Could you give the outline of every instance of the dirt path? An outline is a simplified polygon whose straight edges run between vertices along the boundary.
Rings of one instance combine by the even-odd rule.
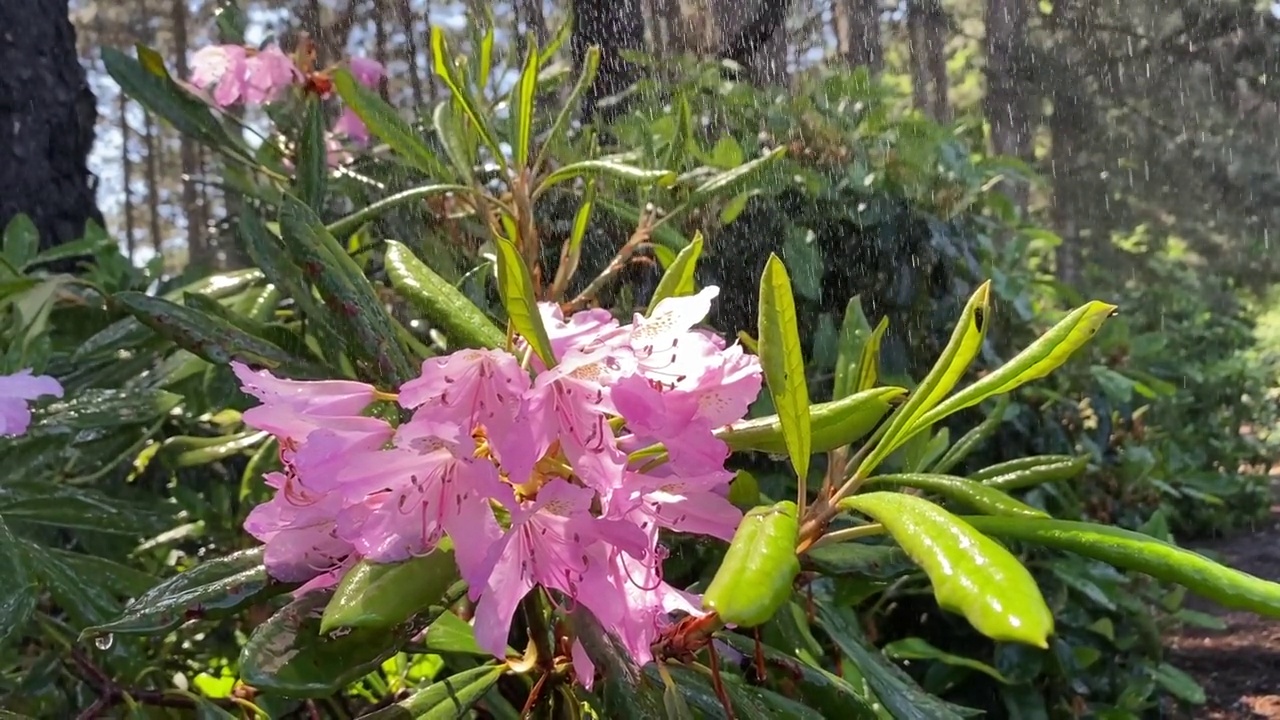
[[[1280,720],[1280,620],[1268,620],[1246,612],[1226,611],[1211,604],[1190,599],[1187,606],[1222,617],[1228,627],[1224,630],[1185,629],[1167,639],[1168,660],[1195,677],[1205,688],[1209,702],[1189,715],[1197,720]],[[1262,578],[1280,581],[1280,468],[1274,468],[1272,474],[1275,496],[1270,521],[1252,532],[1225,539],[1194,544],[1196,550],[1218,552],[1228,564]]]

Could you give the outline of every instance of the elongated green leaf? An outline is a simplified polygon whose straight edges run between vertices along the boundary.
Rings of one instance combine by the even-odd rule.
[[[272,369],[282,369],[296,377],[321,377],[326,375],[325,371],[306,360],[295,356],[269,341],[253,336],[223,320],[163,299],[135,292],[126,292],[113,295],[113,302],[130,313],[158,334],[213,364],[224,365],[235,360]]]
[[[816,602],[817,624],[822,627],[841,652],[854,663],[873,692],[895,720],[963,720],[964,716],[956,711],[953,706],[926,692],[898,667],[888,662],[882,654],[872,646],[866,638],[851,610],[832,607],[829,601]]]
[[[80,639],[109,634],[159,634],[169,631],[190,620],[198,618],[215,619],[233,614],[243,608],[287,591],[294,586],[270,581],[263,565],[264,548],[259,547],[204,562],[157,585],[128,604],[119,616],[101,625],[87,628]]]
[[[1022,541],[1075,553],[1182,586],[1225,607],[1246,610],[1270,617],[1280,617],[1280,583],[1265,580],[1214,562],[1199,554],[1136,532],[1077,521],[982,517],[966,517],[965,521],[978,530],[998,537]]]
[[[837,400],[856,392],[861,365],[863,361],[863,349],[870,340],[872,329],[862,307],[861,296],[854,296],[847,304],[840,332],[837,350],[837,358],[834,370],[833,390],[832,399]]]
[[[829,672],[813,662],[814,658],[806,657],[798,658],[766,645],[758,648],[754,640],[736,633],[724,633],[719,639],[750,658],[758,652],[763,656],[766,667],[776,671],[778,676],[799,682],[805,701],[826,717],[850,718],[850,720],[879,720],[874,706],[875,700],[860,692],[845,679]],[[799,651],[796,655],[805,655],[804,651]]]
[[[452,612],[446,610],[428,627],[422,639],[423,646],[430,652],[445,654],[461,654],[479,656],[490,656],[489,652],[481,648],[477,643],[473,627]]]
[[[993,434],[1003,420],[1004,415],[1009,405],[1009,396],[1004,396],[998,401],[996,406],[990,414],[978,425],[964,435],[948,449],[932,468],[932,472],[946,474],[962,461]]]
[[[427,176],[438,182],[454,178],[439,160],[413,129],[402,119],[394,108],[381,99],[377,93],[359,83],[346,68],[336,70],[333,76],[335,88],[343,100],[357,115],[373,135],[386,143],[394,151]]]
[[[916,570],[916,566],[900,548],[889,545],[871,545],[859,543],[846,542],[818,546],[807,551],[802,560],[802,567],[816,569],[831,575],[852,575],[878,581],[889,581]]]
[[[158,460],[170,468],[196,467],[236,456],[254,449],[267,440],[269,436],[266,432],[245,431],[234,435],[209,437],[173,436],[163,442],[156,456]]]
[[[929,575],[938,603],[942,608],[963,614],[977,630],[998,641],[1019,642],[1043,648],[1048,647],[1048,637],[1053,631],[1053,617],[1030,573],[1010,552],[962,520],[929,501],[911,495],[887,492],[873,492],[844,499],[839,506],[862,513],[881,523],[904,550]]]
[[[535,170],[540,170],[548,148],[553,147],[569,123],[569,119],[578,106],[579,100],[588,87],[593,83],[598,70],[600,59],[600,49],[596,46],[590,46],[587,50],[582,62],[582,71],[573,89],[558,114],[549,131],[535,162]]]
[[[704,241],[700,232],[694,236],[690,244],[680,252],[667,268],[657,286],[649,303],[648,313],[652,313],[653,309],[664,299],[671,297],[680,297],[694,294],[696,290],[694,278],[698,260],[703,250]]]
[[[5,484],[5,492],[0,495],[0,512],[9,523],[25,522],[72,530],[83,530],[137,537],[159,531],[168,525],[168,517],[147,506],[116,499],[89,488],[73,488],[29,481],[23,482],[12,481]]]
[[[362,716],[363,720],[450,720],[466,717],[470,709],[492,688],[507,669],[505,665],[486,665],[463,671],[419,690],[406,699],[390,707]]]
[[[809,409],[809,423],[811,431],[811,451],[817,453],[825,452],[853,443],[866,435],[888,414],[894,401],[906,393],[905,388],[881,387],[865,391],[830,402],[811,405]],[[716,430],[715,435],[727,443],[732,450],[740,451],[746,450],[778,454],[787,452],[780,415],[775,414],[733,424]]]
[[[883,317],[872,331],[867,341],[862,347],[862,351],[858,364],[858,374],[853,380],[853,390],[858,392],[873,388],[879,380],[880,364],[880,354],[883,338],[888,328],[888,317]]]
[[[538,64],[538,51],[536,39],[533,33],[529,33],[526,43],[527,48],[526,57],[520,74],[510,93],[509,106],[511,128],[510,137],[513,144],[513,164],[518,168],[524,168],[529,162],[534,112],[534,102],[537,90]]]
[[[623,720],[649,720],[662,717],[665,710],[658,684],[647,681],[645,676],[631,659],[629,654],[600,624],[593,615],[580,606],[569,613],[575,635],[597,669],[599,679],[596,684],[596,691],[603,700],[600,717]],[[585,674],[585,668],[574,668],[580,673]]]
[[[719,174],[694,189],[685,204],[690,207],[697,207],[712,197],[722,194],[726,195],[735,193],[751,181],[753,177],[774,161],[785,155],[786,147],[778,147],[759,158],[742,164],[731,170]]]
[[[1036,456],[1022,459],[1020,463],[1010,462],[993,466],[973,475],[972,479],[981,481],[985,485],[1007,492],[1049,482],[1057,482],[1076,478],[1087,469],[1090,459],[1089,455],[1073,456],[1058,456]]]
[[[1009,680],[993,667],[980,661],[943,651],[920,638],[911,637],[889,643],[883,649],[884,654],[895,660],[923,660],[939,662],[980,672],[1003,684],[1009,684]]]
[[[163,61],[154,51],[140,45],[136,47],[140,59],[131,58],[112,48],[103,48],[102,55],[104,67],[129,97],[137,101],[169,123],[182,134],[196,138],[220,150],[229,150],[243,157],[248,157],[247,151],[230,136],[212,113],[208,105],[187,92],[172,79],[164,68]]]
[[[326,143],[326,129],[323,108],[318,98],[310,96],[307,101],[301,135],[297,150],[297,156],[295,186],[298,197],[310,207],[319,208],[324,201],[328,171],[328,153]]]
[[[455,74],[443,29],[434,25],[431,29],[431,44],[434,67],[436,73],[449,89],[459,106],[494,156],[495,161],[502,167],[506,167],[506,159],[497,140],[479,103]],[[488,79],[482,77],[482,82]]]
[[[346,573],[324,611],[320,626],[321,634],[341,627],[391,628],[403,623],[415,614],[439,603],[449,589],[458,580],[452,547],[443,546],[426,555],[395,564],[379,564],[365,559]]]
[[[386,245],[385,260],[388,277],[395,289],[431,322],[442,330],[451,342],[463,347],[484,348],[498,348],[505,344],[505,335],[493,322],[460,291],[438,275],[416,257],[409,248],[395,241],[388,241]]]
[[[126,597],[137,597],[147,592],[159,583],[158,578],[144,571],[114,561],[107,558],[82,552],[77,552],[55,548],[47,548],[48,552],[80,576],[93,578],[117,596]]]
[[[581,256],[581,249],[594,209],[598,184],[595,180],[591,180],[586,183],[582,201],[575,214],[570,237],[565,248],[562,252],[561,267],[557,268],[556,277],[556,287],[567,288],[569,282],[576,274]]]
[[[107,588],[91,579],[78,575],[75,570],[62,562],[43,546],[29,542],[24,542],[25,562],[58,606],[76,626],[91,626],[103,622],[120,611],[119,602]]]
[[[280,212],[281,237],[295,263],[305,271],[320,291],[330,309],[334,324],[359,342],[347,345],[368,360],[380,375],[397,384],[405,382],[416,375],[413,365],[400,343],[392,320],[362,270],[324,226],[315,212],[292,196],[286,196]]]
[[[14,536],[5,522],[4,517],[0,515],[0,576],[5,580],[0,585],[0,648],[4,647],[10,636],[21,632],[35,609],[39,593],[39,588],[35,577],[27,566],[26,559],[18,539]]]
[[[1075,310],[1024,350],[1002,366],[930,410],[918,422],[924,426],[930,425],[954,413],[974,405],[990,397],[1007,393],[1027,383],[1044,377],[1060,366],[1077,350],[1092,338],[1107,319],[1117,314],[1116,306],[1093,301]]]
[[[601,176],[640,186],[656,185],[663,187],[669,186],[675,182],[677,176],[673,171],[641,168],[620,161],[607,159],[596,159],[576,162],[565,165],[548,174],[542,181],[534,192],[534,198],[539,197],[554,186],[566,181],[580,177],[590,177]]]
[[[39,233],[34,223],[29,216],[23,213],[19,213],[12,218],[4,229],[3,236],[2,251],[5,258],[13,267],[20,270],[36,257],[39,247]]]
[[[929,426],[920,423],[920,418],[945,397],[956,385],[980,350],[986,331],[990,314],[990,282],[981,285],[967,303],[949,342],[931,370],[901,408],[892,416],[881,440],[858,467],[857,476],[867,477],[874,468],[917,433]]]
[[[459,177],[470,183],[473,179],[476,159],[476,148],[477,142],[475,136],[471,135],[463,117],[457,109],[453,98],[447,98],[437,104],[432,117],[435,132]]]
[[[764,269],[760,285],[758,329],[759,354],[766,382],[781,423],[782,432],[791,463],[802,483],[807,476],[812,448],[812,435],[808,392],[791,283],[782,261],[772,253]]]
[[[295,698],[325,697],[340,690],[378,667],[396,652],[412,629],[360,628],[325,635],[319,632],[322,613],[331,596],[329,592],[315,591],[297,598],[255,629],[242,651],[239,662],[242,681],[258,689]]]
[[[435,196],[453,193],[470,193],[473,189],[465,185],[451,184],[431,184],[408,189],[374,202],[347,216],[329,224],[326,228],[335,238],[354,233],[364,224],[378,218],[391,209],[431,198]]]
[[[969,479],[942,474],[920,473],[897,474],[874,476],[866,481],[867,486],[877,485],[904,488],[913,488],[931,492],[985,514],[1030,517],[1049,517],[1045,512],[1025,504],[997,489]]]
[[[502,237],[496,240],[498,287],[500,296],[515,331],[524,338],[546,367],[554,367],[556,360],[553,355],[549,338],[536,302],[531,275],[514,244]]]
[[[33,410],[33,424],[29,432],[32,437],[74,433],[83,430],[109,428],[147,423],[164,415],[182,402],[182,396],[160,390],[144,391],[132,390],[90,389],[76,395],[53,402]]]

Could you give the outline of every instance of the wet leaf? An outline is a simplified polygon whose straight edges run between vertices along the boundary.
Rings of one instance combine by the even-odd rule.
[[[5,260],[17,270],[21,270],[37,255],[39,248],[39,233],[34,223],[29,216],[22,213],[13,216],[4,229],[3,235],[2,252]]]
[[[531,275],[518,250],[509,240],[498,238],[496,242],[497,258],[498,290],[512,326],[519,335],[524,338],[546,367],[554,367],[556,361],[549,338],[537,305]]]
[[[539,185],[534,193],[534,198],[538,197],[556,185],[566,181],[581,177],[593,177],[600,176],[643,187],[653,185],[666,188],[675,182],[676,176],[673,171],[641,168],[620,161],[605,159],[595,159],[575,162],[560,167],[546,176]]]
[[[328,172],[328,150],[326,144],[325,116],[319,98],[307,97],[301,136],[298,143],[295,186],[298,197],[305,203],[314,208],[320,208],[325,198],[326,184]]]
[[[527,51],[520,75],[511,90],[508,103],[509,107],[511,126],[510,136],[513,146],[513,163],[517,169],[526,167],[529,161],[534,113],[534,101],[537,90],[538,62],[538,51],[536,37],[530,32],[526,42]]]
[[[414,615],[441,601],[458,576],[452,547],[440,546],[427,555],[392,564],[375,563],[367,559],[362,561],[344,575],[322,617],[320,632],[327,633],[338,628],[391,628],[406,622]]]
[[[777,409],[785,445],[792,465],[802,484],[807,477],[812,449],[812,436],[808,391],[793,294],[787,272],[780,259],[771,253],[760,282],[758,330],[759,355],[768,389]]]
[[[466,717],[468,712],[497,682],[507,669],[505,665],[485,665],[477,668],[466,670],[417,691],[408,698],[392,706],[361,716],[363,720],[450,720]]]
[[[346,105],[351,108],[366,126],[371,134],[387,144],[391,149],[432,180],[442,181],[453,177],[413,129],[400,116],[397,110],[388,104],[374,91],[361,85],[347,69],[339,69],[333,74],[334,86]]]
[[[451,341],[461,347],[484,348],[499,348],[505,346],[506,336],[485,314],[460,291],[425,265],[405,246],[395,241],[386,241],[385,260],[388,277],[395,289],[431,322],[440,328]]]
[[[834,371],[832,398],[838,400],[854,393],[858,388],[864,349],[871,337],[872,329],[862,307],[861,296],[855,296],[848,301],[841,327],[837,347],[837,356]]]
[[[35,609],[39,594],[37,580],[28,567],[20,542],[11,531],[0,514],[0,576],[5,579],[0,585],[0,648],[4,648],[10,636],[22,631]]]
[[[889,643],[882,650],[887,657],[896,660],[924,660],[933,661],[980,672],[999,682],[1009,684],[1008,680],[994,668],[987,664],[976,660],[943,651],[920,638],[911,637]]]
[[[434,25],[431,29],[431,49],[435,71],[452,94],[459,107],[467,117],[486,145],[493,154],[496,162],[505,167],[506,161],[496,137],[488,122],[479,102],[472,95],[469,88],[455,75],[453,60],[450,56],[443,28]]]
[[[704,242],[701,233],[696,233],[690,244],[679,253],[667,267],[648,304],[648,315],[664,299],[671,297],[682,297],[696,294],[695,274],[698,260],[702,253]]]
[[[961,477],[928,473],[903,473],[887,475],[874,476],[866,481],[865,486],[884,485],[901,488],[914,488],[939,495],[946,499],[961,503],[969,508],[986,514],[1031,517],[1048,517],[1047,513],[1026,504],[993,487]]]

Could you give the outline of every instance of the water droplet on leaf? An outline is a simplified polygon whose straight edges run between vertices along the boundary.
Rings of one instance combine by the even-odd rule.
[[[104,651],[108,650],[112,647],[114,640],[114,636],[109,633],[103,635],[97,636],[94,640],[95,647]]]

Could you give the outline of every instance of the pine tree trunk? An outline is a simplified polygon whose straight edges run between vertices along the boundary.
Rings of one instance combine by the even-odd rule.
[[[133,212],[132,179],[132,163],[129,152],[130,137],[131,133],[128,123],[128,109],[129,105],[127,95],[122,92],[119,95],[119,129],[121,137],[121,160],[123,192],[123,218],[124,224],[126,256],[131,263],[135,260],[136,250],[136,242]]]
[[[833,23],[836,36],[838,53],[843,60],[853,67],[867,67],[873,75],[879,73],[883,67],[883,52],[880,34],[880,14],[878,0],[832,0]]]
[[[987,0],[985,16],[987,69],[987,90],[984,100],[984,111],[990,128],[992,149],[996,154],[1014,157],[1028,162],[1032,160],[1031,100],[1035,96],[1025,77],[1030,68],[1026,35],[1030,0]],[[1007,184],[1004,190],[1024,213],[1028,202],[1028,189],[1025,183]]]
[[[638,68],[622,56],[623,51],[639,51],[645,49],[645,24],[640,0],[572,0],[573,28],[571,43],[575,67],[579,73],[589,47],[598,45],[601,54],[599,68],[593,84],[584,94],[582,104],[583,112],[586,117],[594,116],[606,121],[621,112],[623,104],[603,101],[624,91],[639,78]]]
[[[51,248],[82,237],[87,222],[103,223],[86,163],[93,143],[97,114],[95,100],[77,56],[75,31],[68,17],[68,0],[0,0],[0,125],[0,228],[20,213],[30,216],[39,231],[41,248]],[[68,260],[49,268],[56,271],[73,271],[78,261]]]
[[[184,134],[179,138],[183,214],[186,220],[186,233],[189,264],[204,270],[214,270],[217,266],[217,248],[213,246],[207,233],[207,220],[204,209],[200,204],[195,182],[199,167],[196,143]],[[188,31],[189,17],[188,0],[174,0],[172,16],[175,60],[177,75],[184,80],[190,79],[187,55],[189,48]]]
[[[148,112],[145,116],[143,137],[146,154],[145,171],[146,195],[150,234],[150,239],[156,255],[164,257],[165,253],[163,233],[161,228],[159,202],[159,144],[156,140],[157,129],[151,116]]]
[[[417,112],[421,112],[425,104],[425,95],[418,62],[418,55],[419,49],[415,26],[414,16],[408,0],[399,0],[395,3],[404,36],[404,52],[408,67],[409,82],[413,101]]]

